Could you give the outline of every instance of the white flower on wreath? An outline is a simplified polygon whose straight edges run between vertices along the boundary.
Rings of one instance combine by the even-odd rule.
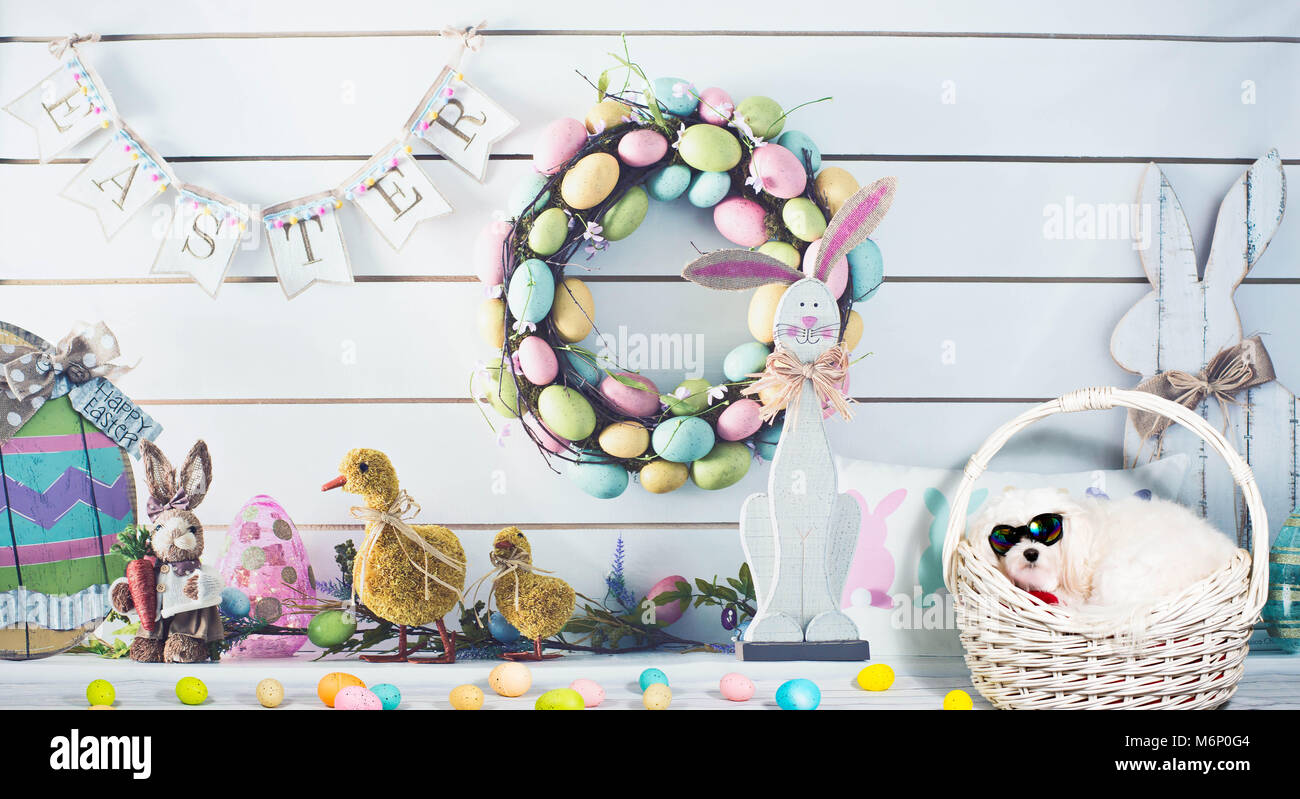
[[[683,386],[678,386],[672,393],[673,397],[679,400],[686,400],[690,398],[693,393],[690,388]]]
[[[678,150],[684,133],[687,127],[683,124],[679,124],[676,139],[672,145],[673,150]]]
[[[755,135],[743,114],[736,113],[731,118],[729,125],[737,129],[747,141],[748,140],[753,148],[765,146],[763,138]]]
[[[766,188],[765,182],[758,172],[756,162],[751,158],[745,184],[746,186],[752,188],[756,194],[760,194],[764,192]]]
[[[720,401],[726,397],[727,389],[725,385],[718,385],[709,387],[707,394],[708,400],[708,405],[712,405],[716,401]]]
[[[536,323],[522,319],[518,319],[512,326],[513,330],[517,333],[528,333],[535,332],[537,328]]]
[[[593,125],[594,130],[589,133],[587,137],[589,139],[595,138],[601,134],[606,130],[606,122],[602,119],[597,119]]]
[[[484,286],[483,291],[485,297],[491,299],[496,299],[501,297],[504,292],[504,284],[495,284],[488,286]]]
[[[583,234],[583,239],[593,241],[598,243],[605,241],[601,234],[603,231],[603,226],[594,221],[589,221],[585,223],[585,228]]]
[[[674,98],[681,98],[694,93],[694,87],[691,83],[678,81],[674,83],[672,87],[671,93]]]

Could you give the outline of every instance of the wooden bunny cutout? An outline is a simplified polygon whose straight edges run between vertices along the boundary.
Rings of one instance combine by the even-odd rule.
[[[1139,206],[1146,221],[1140,246],[1142,265],[1153,289],[1123,316],[1112,335],[1111,352],[1120,367],[1143,376],[1142,388],[1160,389],[1173,400],[1180,394],[1216,428],[1224,429],[1229,439],[1255,470],[1271,518],[1285,518],[1296,501],[1297,417],[1295,397],[1274,378],[1273,364],[1260,337],[1245,338],[1233,297],[1236,288],[1264,252],[1281,221],[1285,205],[1285,178],[1279,154],[1275,149],[1254,163],[1229,190],[1220,207],[1203,280],[1199,276],[1190,230],[1172,186],[1154,162],[1146,167],[1139,194]],[[1180,502],[1198,510],[1221,531],[1235,531],[1239,544],[1248,545],[1245,511],[1230,473],[1214,464],[1202,439],[1179,427],[1153,431],[1141,416],[1130,415],[1123,446],[1127,465],[1159,455],[1188,454],[1191,473],[1184,482]]]
[[[822,399],[815,385],[815,368],[838,358],[840,370],[847,367],[839,343],[841,320],[838,304],[827,284],[833,268],[875,229],[893,201],[895,178],[883,178],[857,192],[840,208],[826,229],[808,275],[764,254],[745,250],[724,250],[703,255],[682,271],[687,279],[713,289],[742,290],[779,282],[791,284],[778,304],[774,322],[775,353],[769,358],[766,376],[773,373],[774,360],[784,357],[786,367],[803,372],[792,388],[783,429],[772,462],[767,493],[750,495],[742,508],[740,526],[742,544],[754,581],[758,611],[743,635],[743,642],[770,643],[858,641],[858,626],[840,610],[840,600],[854,552],[860,525],[860,507],[852,497],[839,493],[829,442],[823,424]]]

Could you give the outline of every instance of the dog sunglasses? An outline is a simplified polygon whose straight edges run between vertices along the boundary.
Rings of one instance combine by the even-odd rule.
[[[1045,546],[1052,546],[1060,540],[1063,530],[1062,515],[1057,513],[1045,513],[1034,517],[1027,525],[1017,527],[1003,524],[995,526],[989,535],[989,543],[997,556],[1004,557],[1017,542],[1023,538],[1028,538]]]

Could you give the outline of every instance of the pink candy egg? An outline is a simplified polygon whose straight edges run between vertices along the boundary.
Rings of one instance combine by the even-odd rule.
[[[553,122],[545,129],[533,159],[534,169],[544,174],[554,174],[582,148],[587,141],[587,130],[583,122],[570,118],[562,118]]]
[[[642,386],[638,388],[628,385],[612,376],[605,377],[600,383],[599,390],[615,409],[629,416],[644,417],[658,414],[660,410],[660,402],[658,389],[652,381],[643,376],[628,372],[619,373],[619,377]]]
[[[473,258],[476,275],[481,282],[490,286],[504,284],[504,264],[505,252],[504,243],[510,232],[511,227],[509,223],[501,221],[488,224],[481,230],[474,245]]]
[[[599,706],[605,698],[605,691],[599,684],[592,680],[586,679],[576,679],[568,687],[582,696],[586,708]]]
[[[564,453],[569,450],[569,442],[553,433],[530,413],[524,417],[524,422],[537,436],[543,447],[554,454]]]
[[[716,125],[725,125],[734,111],[735,104],[728,92],[718,87],[711,87],[700,92],[699,114],[705,122]]]
[[[716,431],[719,437],[728,441],[738,441],[748,437],[757,431],[762,424],[761,415],[761,405],[754,400],[745,398],[731,403],[718,417],[716,421]]]
[[[720,690],[724,698],[732,701],[741,702],[749,700],[755,694],[755,684],[743,674],[733,672],[723,676],[720,681]]]
[[[847,286],[849,274],[849,267],[846,255],[842,256],[833,263],[829,275],[825,281],[833,296],[837,299],[841,297]],[[815,265],[822,241],[818,239],[809,244],[803,255],[803,272],[809,276],[815,276]]]
[[[628,166],[638,168],[648,166],[657,162],[667,153],[668,145],[667,141],[663,135],[656,131],[648,129],[639,129],[628,133],[621,138],[618,144],[617,150],[620,160]]]
[[[768,143],[754,150],[751,163],[751,172],[761,180],[765,191],[779,198],[788,199],[801,195],[807,186],[807,173],[800,159],[788,149],[777,144]]]
[[[679,620],[689,604],[679,601],[675,601],[662,605],[657,605],[655,609],[655,623],[662,626],[667,626]],[[682,575],[670,575],[655,583],[647,593],[647,599],[654,600],[659,594],[677,591],[677,583],[688,582]]]
[[[755,201],[737,196],[725,199],[714,207],[713,215],[715,224],[719,232],[731,242],[744,247],[756,247],[768,241],[765,221],[766,213],[762,206]]]
[[[523,376],[536,386],[549,385],[557,376],[559,367],[555,352],[545,340],[538,336],[527,336],[519,342],[516,349]]]
[[[348,686],[339,691],[335,697],[334,708],[338,710],[383,710],[383,705],[379,697],[367,688],[360,686]]]

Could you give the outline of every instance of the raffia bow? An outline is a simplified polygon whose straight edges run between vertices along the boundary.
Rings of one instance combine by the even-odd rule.
[[[80,323],[52,349],[46,350],[22,344],[0,346],[0,444],[11,438],[45,402],[67,394],[72,385],[86,382],[96,377],[111,378],[133,367],[112,362],[120,355],[116,337],[101,321],[93,325]]]
[[[1167,370],[1139,384],[1137,389],[1171,400],[1194,411],[1206,399],[1217,400],[1224,419],[1224,430],[1228,425],[1229,405],[1239,405],[1240,401],[1233,396],[1237,392],[1275,380],[1275,373],[1271,360],[1259,336],[1254,336],[1221,350],[1210,359],[1204,369],[1195,374],[1179,370]],[[1149,438],[1155,437],[1158,443],[1155,455],[1159,454],[1164,432],[1170,427],[1171,420],[1161,415],[1133,409],[1129,413],[1129,418],[1144,445]]]
[[[487,21],[483,20],[478,23],[463,29],[445,25],[440,32],[441,38],[455,40],[459,46],[450,61],[453,66],[458,67],[465,52],[478,53],[482,48],[485,40],[481,32]]]
[[[502,557],[494,551],[491,556],[491,560],[495,568],[476,580],[472,583],[471,606],[477,603],[477,594],[484,584],[490,582],[494,589],[497,582],[511,574],[519,572],[549,574],[553,574],[553,571],[539,568],[521,557]],[[520,611],[519,600],[519,581],[517,576],[514,582],[514,594],[513,603],[516,611]],[[490,611],[494,592],[489,592],[486,610]]]
[[[763,403],[761,418],[768,423],[783,409],[788,409],[787,416],[794,425],[804,382],[810,379],[817,397],[824,403],[830,403],[846,420],[853,418],[849,405],[852,400],[846,396],[839,387],[847,375],[849,366],[848,356],[842,346],[835,345],[810,363],[804,363],[788,350],[779,348],[769,355],[764,372],[750,375],[760,379],[741,391],[743,395],[756,395],[770,388],[776,389],[776,394],[772,401]]]
[[[357,519],[382,525],[382,529],[374,535],[369,536],[364,551],[358,556],[359,572],[359,592],[365,593],[365,570],[364,565],[380,536],[391,530],[399,535],[398,543],[409,564],[424,576],[424,597],[428,600],[430,581],[455,594],[460,601],[465,597],[462,590],[444,581],[428,569],[429,556],[459,571],[464,571],[465,564],[447,555],[424,539],[407,521],[420,513],[420,506],[404,490],[400,490],[387,510],[357,506],[351,507],[351,515]],[[423,565],[416,561],[407,550],[402,538],[407,539],[425,554]]]
[[[100,35],[96,33],[85,35],[81,35],[75,33],[69,36],[54,40],[48,43],[48,47],[51,54],[57,59],[61,59],[68,48],[75,48],[78,44],[93,43],[100,41]]]

